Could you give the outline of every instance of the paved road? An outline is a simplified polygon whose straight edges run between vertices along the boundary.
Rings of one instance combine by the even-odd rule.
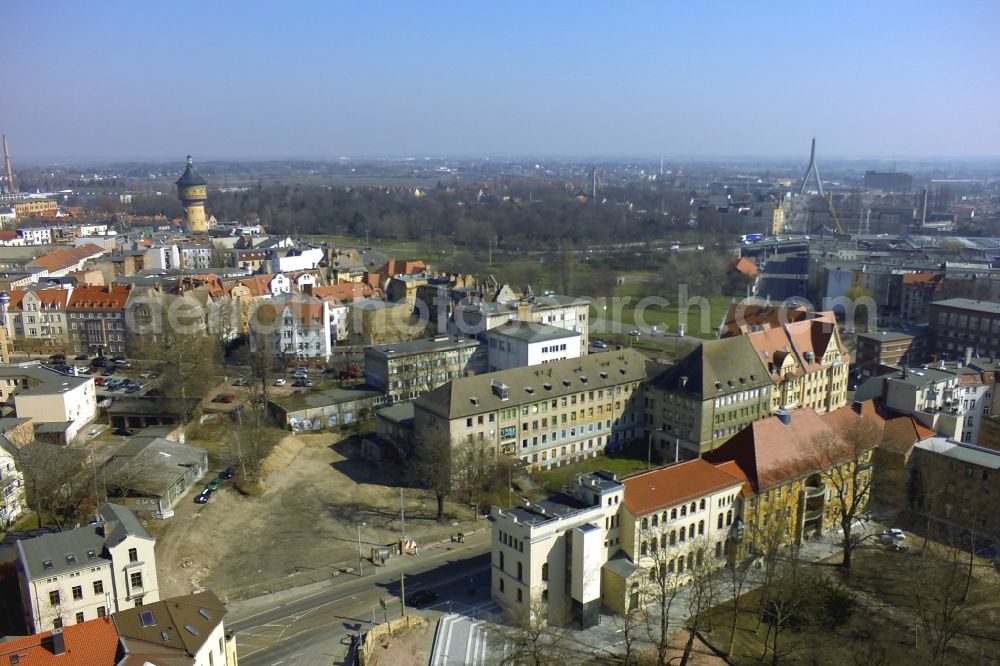
[[[300,595],[277,594],[275,598],[232,604],[226,627],[236,632],[240,663],[245,666],[299,666],[344,663],[350,636],[374,623],[400,616],[399,594],[401,573],[405,572],[406,597],[420,590],[429,589],[441,595],[434,605],[415,611],[435,616],[443,612],[471,612],[489,602],[490,573],[488,557],[489,531],[468,536],[465,544],[446,544],[421,550],[420,556],[396,558],[376,570],[367,566],[363,577],[345,577],[318,589],[302,590]],[[386,612],[380,606],[380,599],[387,599]]]

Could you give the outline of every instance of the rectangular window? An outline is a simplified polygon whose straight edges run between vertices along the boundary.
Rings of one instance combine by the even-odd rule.
[[[77,612],[75,615],[75,619],[77,624],[85,622],[84,621],[84,612]]]
[[[94,581],[93,585],[94,593],[99,595],[104,593],[103,581],[99,580],[98,581]]]
[[[82,586],[75,586],[71,588],[72,594],[72,598],[75,600],[79,600],[83,599]]]
[[[49,599],[50,605],[55,606],[60,605],[60,594],[58,590],[54,590],[49,592]]]
[[[129,561],[134,563],[138,561],[137,548],[130,548],[128,551]]]
[[[130,574],[130,583],[133,588],[143,588],[142,576],[142,572],[134,572]]]
[[[97,609],[97,616],[98,618],[102,618],[106,617],[107,612],[105,606],[99,606]]]

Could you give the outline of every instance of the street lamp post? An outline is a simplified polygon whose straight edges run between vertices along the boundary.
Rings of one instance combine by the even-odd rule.
[[[361,527],[367,524],[364,522],[357,522],[358,542],[359,566],[359,576],[363,576],[363,558],[361,546]]]

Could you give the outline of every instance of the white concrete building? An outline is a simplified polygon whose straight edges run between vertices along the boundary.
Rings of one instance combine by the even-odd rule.
[[[332,349],[329,311],[320,299],[300,294],[283,294],[272,298],[258,305],[251,322],[252,333],[251,344],[256,349],[266,349],[273,357],[291,360],[329,360]]]
[[[185,244],[178,246],[178,250],[180,257],[182,267],[188,269],[207,269],[211,267],[214,247],[209,244],[195,243],[197,244]]]
[[[19,418],[30,418],[36,423],[46,423],[65,424],[64,438],[68,441],[74,439],[81,428],[96,417],[97,412],[95,383],[92,377],[67,375],[35,365],[17,366],[0,366],[0,399],[8,402],[12,395],[16,413]]]
[[[17,541],[17,566],[27,626],[35,632],[81,622],[159,600],[154,550],[154,540],[131,511],[117,504],[106,504],[101,507],[95,522],[74,529]]]
[[[555,624],[570,624],[585,628],[597,625],[600,617],[602,568],[607,561],[611,547],[607,540],[611,519],[618,514],[624,499],[624,486],[612,476],[601,473],[588,473],[577,476],[577,485],[566,495],[533,502],[523,500],[520,506],[509,509],[494,507],[491,512],[491,547],[492,597],[510,617],[516,620],[538,619]]]
[[[51,244],[52,240],[52,229],[49,227],[29,227],[16,230],[18,234],[23,240],[25,245],[42,245]]]
[[[146,252],[145,259],[145,266],[151,269],[168,270],[182,267],[180,252],[175,244],[150,247]]]
[[[466,303],[456,306],[450,326],[452,332],[479,337],[486,331],[516,320],[545,324],[579,333],[581,337],[581,349],[585,354],[589,343],[589,314],[590,304],[588,300],[553,294],[537,296],[530,293],[520,300],[508,302],[488,302]]]
[[[325,257],[323,250],[319,248],[311,248],[303,250],[299,253],[295,254],[290,254],[283,257],[276,257],[271,260],[271,271],[276,273],[281,272],[293,272],[316,269]]]
[[[488,363],[490,372],[541,364],[569,358],[576,358],[582,355],[581,343],[583,338],[579,332],[549,325],[530,322],[513,321],[486,331],[484,337],[488,350]]]
[[[0,529],[4,529],[15,521],[27,506],[23,475],[15,460],[16,447],[5,435],[0,435]]]

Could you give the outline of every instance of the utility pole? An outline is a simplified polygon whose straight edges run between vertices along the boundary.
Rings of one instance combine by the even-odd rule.
[[[405,539],[406,532],[405,527],[405,517],[404,496],[404,492],[403,488],[400,488],[400,501],[401,523],[401,538]]]
[[[360,530],[362,525],[367,525],[363,522],[357,523],[358,541],[359,567],[359,575],[363,577],[363,557],[361,543],[361,534]]]
[[[401,616],[405,618],[405,574],[401,572],[400,579],[401,591],[400,595],[401,609]]]

